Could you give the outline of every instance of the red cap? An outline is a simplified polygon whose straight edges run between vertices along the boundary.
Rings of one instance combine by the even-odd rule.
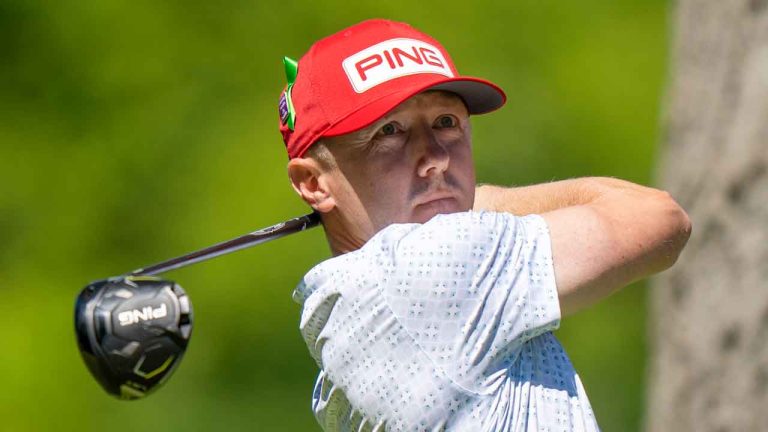
[[[298,63],[298,71],[289,59],[285,59],[289,84],[280,96],[280,129],[290,158],[302,157],[312,144],[322,137],[342,135],[361,129],[373,123],[411,96],[427,90],[446,90],[457,94],[464,100],[470,114],[480,114],[492,111],[502,106],[506,99],[504,92],[495,84],[479,78],[460,76],[447,52],[436,40],[404,23],[375,19],[362,22],[316,42]]]

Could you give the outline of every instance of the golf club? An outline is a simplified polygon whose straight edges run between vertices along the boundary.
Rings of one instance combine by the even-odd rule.
[[[203,249],[118,276],[93,282],[84,288],[77,297],[75,308],[75,328],[78,346],[82,357],[92,375],[108,393],[121,399],[140,399],[156,389],[166,381],[178,365],[185,351],[191,335],[193,319],[191,302],[182,287],[172,281],[160,279],[156,275],[272,240],[316,226],[321,222],[319,214],[311,213]]]
[[[185,255],[132,271],[129,275],[135,276],[142,275],[153,275],[162,273],[246,248],[311,228],[320,223],[320,215],[314,212],[307,215],[291,219],[287,221],[249,233],[239,237]]]

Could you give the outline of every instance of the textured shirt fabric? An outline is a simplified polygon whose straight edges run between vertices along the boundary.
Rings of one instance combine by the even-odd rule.
[[[360,249],[322,262],[307,273],[294,292],[294,299],[303,306],[299,327],[311,354],[321,369],[314,390],[311,407],[324,431],[599,431],[582,383],[562,347],[551,332],[559,326],[560,310],[555,282],[549,233],[545,220],[536,214],[520,217],[505,213],[467,212],[436,216],[424,224],[394,224],[380,231]]]

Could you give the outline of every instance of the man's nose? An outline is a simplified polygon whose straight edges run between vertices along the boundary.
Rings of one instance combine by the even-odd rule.
[[[418,147],[420,151],[419,156],[418,171],[418,175],[422,177],[428,177],[445,172],[448,168],[450,158],[448,150],[445,143],[441,142],[433,129],[429,127],[424,129],[418,138],[419,142]]]

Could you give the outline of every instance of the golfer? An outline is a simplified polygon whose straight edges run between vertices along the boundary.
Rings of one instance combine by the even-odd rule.
[[[312,398],[312,410],[324,431],[599,431],[583,384],[553,332],[563,317],[595,303],[627,284],[672,266],[688,238],[692,226],[684,210],[665,192],[612,178],[583,178],[516,188],[477,185],[473,166],[470,115],[498,110],[507,99],[501,89],[488,81],[460,75],[445,49],[433,38],[403,23],[370,19],[316,42],[297,64],[286,60],[288,83],[280,98],[280,127],[289,156],[288,173],[296,193],[320,215],[333,256],[306,273],[293,295],[302,306],[300,330],[320,370]]]

